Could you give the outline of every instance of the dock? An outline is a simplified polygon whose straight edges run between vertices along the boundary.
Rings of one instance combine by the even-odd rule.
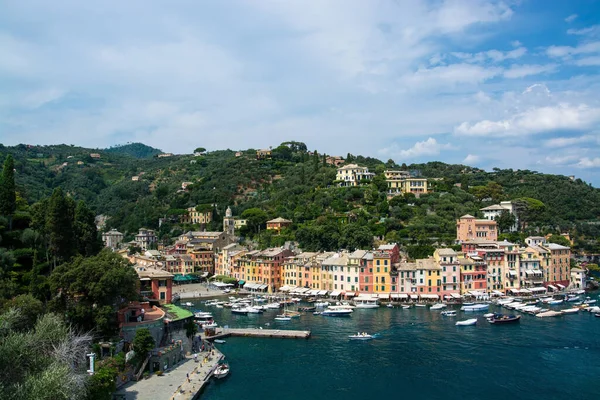
[[[243,337],[266,338],[302,339],[308,339],[311,335],[311,331],[307,330],[297,330],[275,329],[244,328],[243,328],[218,328],[215,335],[207,336],[203,333],[200,334],[201,338],[205,340],[211,340],[229,337]]]

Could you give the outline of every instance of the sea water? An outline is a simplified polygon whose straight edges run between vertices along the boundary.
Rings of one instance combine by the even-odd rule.
[[[231,366],[231,375],[224,380],[210,383],[200,398],[209,400],[232,399],[442,399],[447,400],[462,399],[600,399],[600,318],[586,312],[554,318],[538,318],[524,314],[519,324],[497,325],[488,324],[482,313],[458,313],[457,317],[445,317],[427,308],[403,308],[356,309],[351,317],[328,317],[307,313],[288,322],[273,321],[278,309],[247,316],[231,315],[230,310],[207,307],[197,301],[196,308],[212,312],[218,324],[233,327],[262,327],[266,329],[312,330],[310,339],[227,338],[225,344],[217,345]],[[376,339],[369,341],[348,340],[348,336],[358,332],[377,334]],[[455,321],[478,317],[477,326],[455,326]],[[492,305],[489,312],[508,312]]]

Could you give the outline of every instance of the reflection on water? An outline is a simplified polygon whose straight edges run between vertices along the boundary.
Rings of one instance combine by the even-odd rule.
[[[356,309],[351,318],[318,317],[309,313],[287,322],[273,321],[278,309],[247,316],[231,315],[230,310],[211,307],[206,311],[211,311],[219,324],[234,327],[259,327],[275,329],[310,329],[313,335],[309,340],[228,338],[227,343],[220,346],[232,368],[231,375],[224,382],[211,383],[202,395],[202,399],[339,399],[399,398],[407,396],[424,399],[562,399],[593,399],[598,397],[595,382],[600,373],[600,319],[587,312],[560,318],[542,319],[524,315],[520,324],[499,326],[488,325],[482,314],[458,313],[458,317],[442,317],[439,312],[420,308],[408,309]],[[379,338],[369,341],[351,341],[346,337],[357,332],[378,333]],[[455,327],[455,321],[476,316],[480,319],[476,326]]]

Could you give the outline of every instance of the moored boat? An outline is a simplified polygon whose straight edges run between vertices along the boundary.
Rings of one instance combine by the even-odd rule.
[[[328,308],[323,311],[322,310],[322,315],[327,316],[336,316],[340,317],[351,316],[351,315],[353,311],[352,309],[334,309]]]
[[[284,314],[280,314],[282,315],[277,315],[274,319],[274,320],[279,321],[291,321],[292,317],[288,316]]]
[[[476,325],[477,321],[476,317],[472,319],[469,319],[461,321],[458,321],[454,324],[457,326],[465,326]]]
[[[489,308],[489,304],[475,304],[473,305],[463,306],[461,307],[461,311],[470,312],[475,312],[487,310]]]
[[[228,365],[226,364],[219,364],[216,368],[213,373],[213,376],[217,379],[221,379],[225,377],[229,374],[230,370]]]
[[[445,316],[447,316],[452,317],[457,315],[457,312],[454,310],[446,310],[441,312],[440,315]]]
[[[570,309],[565,309],[560,311],[564,314],[574,314],[579,312],[581,310],[578,308],[572,308]]]
[[[488,322],[492,324],[501,324],[518,323],[520,320],[521,316],[509,315],[505,315],[497,314],[490,318],[488,318]]]
[[[442,309],[447,307],[447,305],[443,303],[439,303],[432,305],[430,308],[430,310],[437,310]]]

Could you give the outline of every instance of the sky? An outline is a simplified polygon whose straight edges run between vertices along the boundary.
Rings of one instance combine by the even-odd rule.
[[[557,1],[509,0],[287,0],[159,1],[1,0],[0,23],[0,142],[6,145],[62,143],[101,148],[138,141],[174,153],[190,153],[198,146],[208,150],[264,148],[292,140],[304,142],[312,150],[333,155],[355,154],[404,163],[439,161],[464,164],[485,169],[512,168],[575,176],[600,187],[600,1],[584,0]]]

